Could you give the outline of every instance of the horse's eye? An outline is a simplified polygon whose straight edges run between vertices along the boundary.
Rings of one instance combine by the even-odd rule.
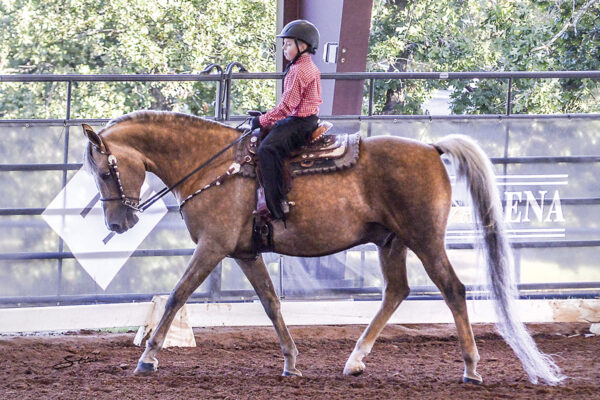
[[[111,173],[109,172],[105,172],[107,173],[102,173],[101,172],[100,177],[102,180],[106,180],[110,178],[111,177]]]

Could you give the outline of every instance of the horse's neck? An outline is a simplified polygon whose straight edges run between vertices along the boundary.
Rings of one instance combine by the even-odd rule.
[[[167,186],[171,186],[227,145],[236,139],[237,135],[235,131],[218,125],[196,126],[179,126],[175,124],[152,124],[152,126],[146,126],[143,136],[136,138],[136,145],[146,158],[145,162],[148,170],[158,176]],[[210,170],[208,166],[205,171],[199,171],[198,176]],[[221,157],[227,157],[226,153]]]

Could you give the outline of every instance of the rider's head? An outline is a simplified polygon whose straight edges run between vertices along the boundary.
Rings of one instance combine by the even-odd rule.
[[[286,51],[285,44],[290,45],[292,41],[296,46],[291,46],[293,50],[297,51],[298,55],[308,52],[314,55],[319,45],[319,32],[315,25],[308,21],[304,20],[296,20],[289,23],[284,27],[279,35],[276,36],[279,38],[284,38],[284,54]],[[296,54],[292,54],[292,59],[295,58]],[[291,42],[289,41],[285,41],[285,39],[291,39]],[[289,53],[285,53],[287,59]]]
[[[296,40],[291,38],[284,38],[282,50],[285,58],[289,61],[293,61],[300,55],[307,52],[308,46],[306,43],[300,40]]]

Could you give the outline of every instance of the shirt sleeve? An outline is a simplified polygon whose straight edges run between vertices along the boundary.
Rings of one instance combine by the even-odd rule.
[[[291,71],[288,77],[290,81],[288,84],[288,79],[285,80],[285,86],[280,103],[275,107],[262,115],[259,119],[261,126],[266,127],[270,127],[276,122],[290,115],[294,109],[296,109],[300,103],[302,98],[302,84],[297,70]]]

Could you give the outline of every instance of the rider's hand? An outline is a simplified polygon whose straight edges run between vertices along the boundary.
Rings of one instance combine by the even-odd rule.
[[[261,127],[260,123],[259,118],[257,115],[256,117],[252,118],[251,123],[251,129],[253,130],[257,129]]]

